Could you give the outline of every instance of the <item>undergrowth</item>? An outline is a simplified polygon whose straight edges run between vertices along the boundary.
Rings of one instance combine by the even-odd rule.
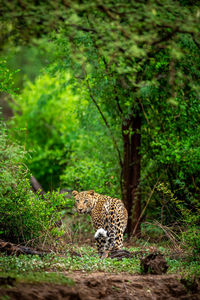
[[[178,274],[183,278],[187,280],[195,279],[195,278],[199,279],[200,277],[200,261],[195,261],[176,259],[171,259],[167,258],[167,262],[169,266],[169,268],[168,273],[173,274]]]
[[[70,252],[66,251],[63,255],[53,254],[49,254],[42,257],[36,255],[34,256],[28,256],[22,255],[18,256],[8,256],[0,255],[0,270],[1,276],[9,276],[14,277],[19,281],[29,281],[38,282],[49,281],[62,283],[64,279],[59,275],[61,272],[65,275],[65,272],[70,273],[74,271],[89,272],[99,272],[118,273],[141,274],[140,261],[139,257],[136,255],[133,259],[124,258],[120,261],[110,258],[104,259],[100,259],[94,248],[87,246],[80,247],[76,246],[76,247],[71,248]],[[159,250],[165,255],[169,267],[168,272],[170,274],[178,274],[183,278],[188,279],[195,278],[199,278],[200,274],[199,262],[197,261],[186,260],[181,258],[171,259],[168,250],[161,247]],[[134,252],[139,252],[137,248],[129,248],[129,251]],[[57,275],[54,275],[56,271]]]
[[[101,260],[92,247],[85,247],[79,249],[80,257],[72,254],[67,253],[66,256],[61,256],[53,254],[49,254],[43,257],[35,256],[24,256],[22,255],[18,257],[14,256],[7,257],[3,256],[0,257],[1,267],[0,271],[9,274],[18,274],[18,272],[26,274],[28,272],[37,272],[39,271],[50,272],[83,271],[87,272],[100,271],[113,273],[117,273],[126,272],[132,274],[140,273],[140,262],[138,258],[130,259],[123,258],[122,262],[115,259],[108,258]]]
[[[24,162],[27,155],[22,146],[10,141],[7,128],[4,122],[0,121],[0,237],[6,240],[12,241],[16,243],[25,242],[39,238],[44,240],[47,235],[54,237],[62,235],[63,232],[54,226],[56,222],[60,221],[61,217],[61,209],[64,207],[71,207],[74,202],[58,192],[48,193],[42,196],[39,193],[34,195],[30,181],[31,177],[31,174]]]

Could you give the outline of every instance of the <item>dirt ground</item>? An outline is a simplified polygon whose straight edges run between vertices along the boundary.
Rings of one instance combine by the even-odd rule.
[[[175,299],[193,300],[200,299],[200,286],[195,286],[189,290],[181,283],[177,275],[146,275],[112,274],[101,272],[92,273],[74,272],[72,273],[66,273],[65,275],[71,278],[75,281],[75,285],[73,287],[69,287],[66,285],[60,285],[43,283],[39,284],[18,284],[12,287],[0,287],[0,295],[4,297],[0,298],[0,299],[31,300],[39,299],[42,300],[59,300],[63,299],[72,300],[85,300],[104,299],[108,300],[115,299],[135,299],[133,300],[142,299],[160,299],[164,300]]]

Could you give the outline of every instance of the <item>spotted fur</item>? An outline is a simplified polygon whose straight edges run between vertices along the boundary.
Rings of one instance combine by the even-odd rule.
[[[77,212],[84,213],[88,213],[91,215],[94,229],[95,229],[95,237],[99,254],[102,255],[106,252],[121,249],[123,245],[123,234],[125,230],[127,223],[128,216],[127,211],[122,201],[118,199],[96,193],[93,191],[85,191],[81,192],[73,191],[72,193],[76,200],[76,204]]]

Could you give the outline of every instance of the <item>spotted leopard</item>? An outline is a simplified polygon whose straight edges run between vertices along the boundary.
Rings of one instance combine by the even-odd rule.
[[[123,234],[125,230],[127,223],[128,216],[127,211],[122,201],[118,199],[96,193],[92,190],[90,191],[85,191],[81,192],[73,191],[72,193],[75,198],[76,202],[76,206],[77,212],[82,213],[88,213],[91,215],[93,226],[96,232],[94,237],[96,241],[99,255],[106,257],[110,251],[117,250],[121,249],[123,245]]]

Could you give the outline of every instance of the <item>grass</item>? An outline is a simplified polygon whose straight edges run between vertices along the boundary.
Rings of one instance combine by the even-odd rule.
[[[15,272],[25,273],[28,272],[37,272],[42,271],[47,272],[54,271],[58,272],[71,271],[85,271],[89,272],[96,271],[101,271],[114,273],[127,272],[132,274],[136,273],[140,273],[140,262],[138,258],[130,260],[125,258],[121,261],[117,261],[116,259],[106,258],[108,259],[100,259],[96,252],[93,248],[89,247],[80,247],[79,250],[81,257],[77,256],[71,256],[68,252],[65,256],[61,256],[54,254],[50,254],[43,257],[36,256],[27,256],[21,255],[17,257],[15,256],[0,256],[0,266],[1,264],[0,272],[12,273]]]
[[[200,261],[192,261],[188,260],[182,261],[181,259],[173,260],[166,258],[169,268],[168,273],[174,274],[180,274],[183,279],[189,280],[197,278],[198,280],[200,277]]]
[[[10,271],[8,272],[4,272],[0,273],[1,275],[1,277],[8,277],[15,278],[18,283],[47,283],[60,284],[64,284],[69,286],[73,286],[75,284],[73,280],[73,279],[70,278],[61,273],[54,272],[40,271],[32,271],[34,272],[29,271],[25,273],[25,272],[20,273],[15,271]]]

